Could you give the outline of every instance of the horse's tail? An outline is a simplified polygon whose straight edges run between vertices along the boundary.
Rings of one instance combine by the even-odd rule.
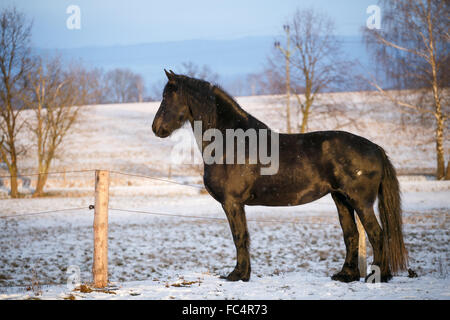
[[[402,229],[401,202],[400,190],[395,169],[386,154],[384,150],[380,148],[382,155],[383,169],[382,178],[378,193],[378,203],[380,218],[382,224],[383,234],[383,256],[381,269],[388,274],[390,269],[394,273],[402,270],[406,270],[408,263],[408,254],[404,245]]]

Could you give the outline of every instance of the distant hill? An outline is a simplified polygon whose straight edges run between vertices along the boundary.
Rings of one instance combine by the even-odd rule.
[[[45,54],[53,54],[57,52],[66,60],[82,60],[88,67],[98,67],[107,70],[119,67],[128,68],[143,75],[147,88],[151,88],[154,84],[164,80],[163,68],[178,70],[183,62],[191,61],[200,66],[207,64],[215,72],[219,74],[221,83],[226,90],[237,79],[243,80],[250,73],[255,73],[261,71],[273,47],[275,36],[260,36],[256,37],[248,37],[231,40],[188,40],[182,41],[149,43],[121,46],[85,47],[66,49],[37,49],[38,52]],[[364,44],[359,36],[344,36],[339,38],[342,42],[346,57],[350,59],[357,59],[366,64],[368,59]],[[247,87],[240,95],[250,95]]]

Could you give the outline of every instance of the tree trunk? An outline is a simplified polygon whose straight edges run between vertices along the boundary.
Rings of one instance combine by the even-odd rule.
[[[34,193],[33,194],[33,198],[39,197],[43,196],[44,192],[44,188],[48,177],[48,174],[46,173],[40,173],[38,177],[36,188]]]
[[[437,118],[436,135],[436,151],[437,167],[436,176],[437,180],[440,180],[444,178],[445,174],[445,168],[444,149],[443,144],[444,140],[443,135],[444,137],[444,122],[442,116]]]
[[[287,98],[286,103],[287,103],[286,107],[287,127],[287,131],[289,134],[292,133],[291,127],[290,112],[290,64],[290,43],[289,28],[286,29],[287,37],[286,58],[286,90]]]
[[[50,150],[48,155],[46,156],[49,158],[43,159],[45,155],[39,155],[39,173],[36,187],[35,191],[33,195],[34,198],[43,196],[44,194],[44,188],[46,184],[48,177],[48,173],[50,168],[51,160],[54,154],[52,150]]]
[[[12,162],[10,171],[11,177],[10,186],[11,184],[11,192],[10,194],[11,198],[17,198],[19,197],[18,186],[18,181],[17,177],[18,173],[17,167],[15,163],[13,163]]]
[[[290,80],[289,61],[289,54],[286,59],[286,96],[287,94],[286,103],[286,109],[287,127],[287,131],[288,133],[292,133],[291,127],[290,112]]]
[[[303,108],[302,113],[302,121],[300,131],[300,133],[304,133],[306,132],[308,123],[310,110],[311,108],[312,102],[310,98],[306,98],[304,110]]]
[[[444,180],[450,180],[450,159],[447,163],[447,167],[446,174]]]
[[[309,113],[309,109],[306,109],[302,114],[302,121],[300,131],[300,133],[305,133],[306,131],[308,121]]]
[[[17,155],[14,140],[14,136],[13,131],[9,125],[7,131],[8,137],[13,137],[8,140],[5,144],[8,146],[9,150],[7,151],[3,148],[4,140],[3,136],[0,143],[0,159],[7,165],[10,176],[10,188],[11,186],[10,194],[11,198],[19,198],[18,185],[18,176]],[[10,157],[8,160],[8,153]]]
[[[432,75],[432,90],[434,99],[436,123],[436,147],[437,169],[436,176],[437,180],[443,179],[445,175],[445,164],[443,143],[444,131],[444,117],[442,113],[441,103],[439,91],[438,70],[436,59],[436,54],[434,41],[432,24],[431,17],[428,11],[427,19],[428,32],[429,36],[429,62],[431,67]],[[428,1],[428,10],[430,9],[430,4]]]

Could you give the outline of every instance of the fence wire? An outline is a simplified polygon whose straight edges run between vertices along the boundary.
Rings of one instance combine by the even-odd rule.
[[[134,173],[129,173],[113,170],[109,170],[109,173],[114,174],[142,178],[174,184],[191,187],[199,189],[204,189],[204,186],[191,184],[186,183],[168,179],[161,178],[153,176],[146,175]],[[81,170],[59,171],[51,172],[37,173],[19,174],[15,176],[8,175],[4,175],[0,176],[0,179],[4,179],[17,178],[37,176],[44,175],[71,174],[69,173],[79,173],[94,172],[99,170],[97,169],[84,169],[86,170]]]
[[[0,176],[0,178],[14,178],[29,177],[43,175],[54,175],[59,174],[78,173],[92,172],[97,171],[94,169],[88,169],[84,170],[80,170],[62,171],[49,172],[39,173],[19,174],[14,176],[8,175],[4,175]]]
[[[179,185],[191,187],[199,189],[204,189],[204,186],[199,185],[189,184],[173,180],[166,179],[150,176],[138,174],[133,174],[116,171],[108,171],[113,174],[129,176],[142,178],[165,182]]]
[[[207,220],[212,220],[224,223],[228,221],[226,218],[197,215],[190,215],[162,212],[110,207],[107,209],[112,212],[132,213],[156,216],[162,216],[172,218],[181,218]],[[307,218],[323,218],[319,216],[299,216],[292,220],[256,219],[246,219],[249,221],[258,223],[297,224],[338,226],[339,224],[337,220],[329,223],[304,221]],[[146,179],[179,185],[199,189],[204,189],[204,185],[193,184],[141,174],[110,170],[109,173],[117,175],[127,176]],[[93,211],[94,205],[86,206],[34,212],[19,214],[0,215],[1,219],[25,217],[64,212],[86,210]],[[89,169],[87,170],[81,170],[59,171],[45,173],[49,175],[95,172],[97,169]],[[31,174],[20,174],[16,176],[5,175],[0,178],[10,178],[14,177],[19,178],[24,177],[39,176],[44,173],[30,173]],[[50,282],[38,282],[36,285],[41,288],[47,286],[52,286],[63,285],[66,283]],[[29,291],[33,291],[33,285],[18,285],[8,284],[3,287],[11,287],[24,288]],[[56,254],[53,252],[41,252],[37,253],[33,253],[33,255],[43,255]],[[444,223],[447,222],[448,214],[444,212]],[[411,221],[403,224],[413,225],[418,224]],[[415,212],[410,212],[404,211],[404,213],[409,213],[413,214]]]
[[[69,208],[53,210],[36,212],[31,213],[19,214],[13,214],[0,216],[0,218],[14,218],[18,217],[29,216],[45,214],[61,212],[70,211],[74,211],[86,209],[91,209],[91,207],[79,207],[77,208]]]
[[[139,210],[135,210],[123,208],[110,208],[108,210],[132,213],[137,213],[162,216],[198,219],[203,219],[221,221],[228,221],[224,218],[205,216],[185,215]],[[166,179],[142,174],[122,172],[123,171],[109,170],[109,173],[112,174],[142,178],[157,181],[200,189],[204,189],[204,186],[196,184],[190,184],[174,180]],[[30,216],[68,211],[72,211],[88,209],[95,209],[93,204],[88,207],[69,208],[21,214],[2,215],[0,218],[12,218],[26,216]],[[84,169],[86,170],[81,170],[59,171],[43,173],[36,173],[22,174],[15,176],[5,175],[0,177],[2,178],[38,176],[42,174],[52,175],[63,174],[93,172],[97,171],[97,169]],[[278,220],[256,219],[247,219],[247,221],[266,223],[297,223],[321,225],[329,225],[329,223],[298,221],[303,217],[299,216],[296,220]],[[406,224],[415,224],[413,223],[403,223]],[[406,213],[408,212],[404,211],[402,212]]]
[[[208,216],[196,216],[190,215],[174,214],[158,212],[147,211],[139,210],[124,209],[114,208],[108,208],[109,210],[114,211],[144,214],[162,216],[174,217],[187,218],[195,219],[214,220],[223,222],[227,222],[229,221],[225,218],[214,217]],[[279,220],[257,219],[246,219],[246,221],[256,222],[261,223],[288,223],[299,224],[299,223],[303,224],[324,225],[332,225],[329,223],[308,222],[296,220]]]

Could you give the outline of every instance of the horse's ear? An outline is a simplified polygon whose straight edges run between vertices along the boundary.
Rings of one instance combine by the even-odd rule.
[[[165,68],[164,71],[169,81],[174,81],[175,79],[175,75],[172,70],[170,70],[170,74]]]

